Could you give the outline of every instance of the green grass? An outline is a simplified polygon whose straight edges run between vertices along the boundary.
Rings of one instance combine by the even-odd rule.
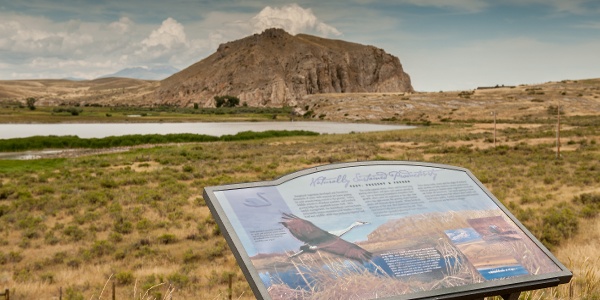
[[[229,141],[234,141],[260,139],[276,137],[297,136],[309,136],[318,135],[318,133],[300,130],[290,131],[285,130],[279,131],[270,130],[272,131],[258,132],[247,131],[238,133],[234,135],[226,135],[219,137],[196,134],[171,134],[161,135],[157,134],[113,136],[102,138],[80,138],[76,136],[38,136],[22,138],[0,139],[0,152],[13,152],[29,150],[60,149],[90,148],[92,149],[122,147],[149,144],[183,143],[200,142]]]
[[[60,286],[88,300],[92,294],[98,295],[111,273],[119,285],[118,297],[129,297],[135,283],[146,288],[169,280],[176,285],[175,297],[222,299],[226,293],[229,273],[234,277],[233,294],[235,298],[252,299],[253,295],[207,207],[201,194],[204,186],[273,179],[285,174],[327,163],[362,160],[414,160],[448,164],[470,169],[531,231],[555,251],[578,240],[585,223],[597,221],[599,209],[598,196],[592,189],[600,185],[600,132],[587,125],[569,129],[574,142],[560,160],[555,158],[554,145],[536,142],[530,137],[551,135],[552,126],[501,131],[502,140],[510,134],[512,143],[493,147],[485,133],[474,132],[471,125],[450,123],[412,130],[338,135],[291,135],[281,132],[240,134],[237,140],[221,140],[139,148],[121,153],[70,158],[21,161],[0,160],[0,265],[8,271],[8,286],[17,290],[21,298],[38,298],[55,295]],[[600,288],[592,284],[589,273],[573,278],[587,288],[574,295],[582,299],[600,293]],[[41,286],[37,292],[26,287]],[[534,299],[551,299],[546,295]]]
[[[106,107],[86,106],[52,107],[37,106],[36,110],[30,110],[26,107],[20,107],[14,104],[0,103],[0,117],[4,122],[17,123],[51,123],[74,122],[101,122],[105,123],[118,122],[200,122],[237,121],[262,121],[289,120],[291,116],[291,107],[251,107],[241,106],[237,107],[203,108],[193,109],[168,106],[154,107]]]
[[[62,158],[55,159],[50,159],[28,160],[23,161],[19,160],[0,160],[0,174],[4,174],[25,173],[35,173],[41,171],[47,170],[58,169],[65,165],[66,159]]]

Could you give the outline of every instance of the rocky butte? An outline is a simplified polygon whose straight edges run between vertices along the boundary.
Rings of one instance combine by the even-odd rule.
[[[269,106],[273,107],[294,106],[306,95],[328,93],[370,93],[413,92],[409,75],[404,72],[399,59],[378,48],[339,40],[327,39],[304,34],[291,35],[281,29],[268,29],[260,34],[255,34],[242,39],[222,44],[214,54],[161,81],[156,95],[160,103],[182,106],[190,106],[197,102],[200,106],[209,107],[214,106],[214,96],[228,95],[237,97],[249,106]]]

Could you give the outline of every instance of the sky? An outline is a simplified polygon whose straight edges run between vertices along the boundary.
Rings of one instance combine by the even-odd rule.
[[[70,0],[30,0],[26,1],[0,0],[0,80],[55,78],[76,78],[91,79],[127,68],[168,66],[183,69],[213,53],[220,43],[236,40],[271,27],[280,27],[292,34],[303,33],[375,46],[399,58],[416,91],[443,91],[473,89],[479,86],[531,84],[570,79],[600,78],[600,0],[355,0],[335,1],[321,0],[299,1],[272,0],[268,1],[250,0],[130,0],[112,1]]]

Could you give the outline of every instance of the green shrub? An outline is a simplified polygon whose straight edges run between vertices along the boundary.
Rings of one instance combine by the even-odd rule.
[[[177,242],[177,238],[175,235],[171,234],[162,234],[164,235],[160,235],[157,239],[159,243],[164,244],[173,244]]]
[[[85,300],[85,299],[83,295],[80,291],[78,291],[73,287],[67,287],[65,291],[65,300]]]
[[[113,227],[114,231],[121,234],[130,234],[132,231],[133,233],[133,225],[130,221],[126,221],[122,219],[118,219],[120,220],[115,221]]]
[[[109,235],[108,240],[114,243],[122,242],[121,241],[123,240],[123,236],[120,233],[116,232],[111,232]]]
[[[111,178],[104,178],[100,181],[100,185],[105,188],[112,189],[110,188],[115,188],[119,186],[115,180]]]
[[[85,232],[77,226],[73,225],[69,225],[64,229],[62,233],[72,241],[76,242],[81,240],[86,237],[85,236]]]
[[[44,282],[49,284],[53,284],[55,281],[55,277],[53,273],[47,272],[40,275],[40,280]]]
[[[113,244],[106,240],[98,240],[100,241],[95,241],[90,250],[91,254],[96,257],[101,257],[108,254],[112,253],[115,249],[115,247]]]
[[[200,261],[202,258],[202,256],[198,253],[194,252],[194,250],[192,249],[188,249],[183,255],[183,262],[186,264],[188,264]]]
[[[114,257],[117,260],[122,260],[126,258],[128,252],[126,250],[120,249],[116,251],[115,250]]]
[[[579,221],[575,213],[564,203],[560,203],[546,211],[546,212],[542,219],[543,221],[543,230],[541,240],[544,244],[550,248],[557,246],[564,240],[569,238],[576,234],[579,228]]]
[[[18,269],[13,272],[13,279],[17,282],[23,283],[32,280],[33,276],[33,275],[30,269],[28,268],[21,268],[23,269]]]
[[[227,95],[223,95],[225,96],[216,96],[214,97],[215,103],[216,108],[223,107],[234,107],[239,105],[240,101],[238,97]]]
[[[53,231],[48,231],[50,232],[47,232],[44,238],[45,243],[51,245],[55,245],[59,243],[60,241],[61,240],[57,237],[55,235]]]
[[[141,232],[148,232],[153,227],[153,223],[149,220],[145,218],[143,218],[137,222],[136,225],[136,229]]]
[[[188,275],[177,272],[172,274],[167,277],[170,283],[179,289],[183,289],[184,288],[190,283],[190,279]]]
[[[10,251],[7,256],[7,262],[12,263],[17,263],[21,261],[22,261],[23,258],[20,252],[12,251]]]
[[[133,283],[134,281],[134,277],[132,272],[130,271],[122,271],[115,274],[115,281],[120,285],[128,285]]]

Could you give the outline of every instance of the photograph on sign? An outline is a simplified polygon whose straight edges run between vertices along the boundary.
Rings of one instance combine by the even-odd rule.
[[[403,295],[535,275],[556,273],[562,270],[546,252],[507,215],[479,184],[464,171],[427,166],[384,164],[327,169],[306,174],[275,185],[263,185],[214,191],[214,197],[243,249],[238,249],[251,263],[271,299],[294,298],[310,299],[337,298],[370,299]]]

